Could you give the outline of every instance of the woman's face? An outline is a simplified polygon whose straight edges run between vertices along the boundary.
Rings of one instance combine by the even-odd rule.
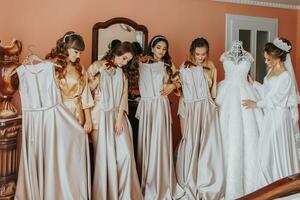
[[[74,49],[73,48],[69,48],[68,50],[67,48],[68,56],[69,54],[68,58],[70,61],[74,63],[77,59],[79,59],[82,52]]]
[[[208,57],[208,52],[206,47],[196,47],[195,51],[194,52],[193,57],[195,64],[201,64],[201,65],[205,63]]]
[[[268,67],[272,67],[272,68],[276,66],[278,63],[279,65],[280,59],[278,58],[274,58],[270,55],[268,53],[264,52],[264,54],[265,62]]]
[[[158,60],[162,60],[162,59],[166,53],[167,51],[167,45],[165,41],[161,41],[157,43],[152,49],[154,59]]]
[[[127,52],[120,56],[115,56],[114,61],[115,64],[119,67],[123,67],[127,65],[128,63],[133,57],[132,53]]]

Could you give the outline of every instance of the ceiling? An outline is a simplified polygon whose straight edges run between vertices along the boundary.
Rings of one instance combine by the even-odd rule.
[[[265,2],[277,3],[291,5],[300,6],[300,0],[258,0],[256,1]]]
[[[250,5],[258,6],[273,7],[277,8],[294,9],[300,9],[300,0],[213,0],[215,1],[231,3],[245,4]]]

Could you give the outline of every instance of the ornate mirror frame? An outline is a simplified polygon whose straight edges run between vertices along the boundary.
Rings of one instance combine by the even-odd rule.
[[[143,44],[142,48],[145,50],[148,40],[148,30],[146,27],[146,26],[138,24],[132,20],[127,18],[121,17],[116,17],[118,18],[113,18],[105,22],[100,22],[96,23],[93,27],[92,38],[92,62],[98,60],[98,51],[99,33],[99,29],[104,29],[114,24],[121,23],[126,24],[130,26],[136,30],[144,33]]]

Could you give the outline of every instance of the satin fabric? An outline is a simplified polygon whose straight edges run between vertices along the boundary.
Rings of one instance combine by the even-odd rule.
[[[60,92],[56,84],[53,64],[48,62],[43,62],[35,65],[21,66],[17,69],[20,82],[20,91],[22,106],[22,147],[17,186],[15,199],[25,200],[77,199],[84,200],[90,199],[90,182],[88,138],[81,126],[63,105]]]
[[[214,99],[216,98],[217,92],[217,70],[212,61],[208,61],[207,64],[207,66],[203,69],[204,75],[206,79],[210,92],[210,96]],[[177,115],[180,115],[183,119],[184,117],[185,110],[183,96],[180,96],[178,107],[178,110]]]
[[[207,81],[204,74],[202,67],[198,66],[196,67],[186,68],[182,67],[180,70],[180,75],[182,84],[183,98],[185,106],[184,121],[185,119],[185,129],[178,150],[176,169],[177,176],[179,184],[183,187],[186,193],[183,199],[192,200],[220,200],[224,195],[225,184],[223,156],[222,149],[222,140],[220,130],[220,126],[216,106],[212,99],[211,99]]]
[[[93,199],[126,200],[139,200],[143,199],[139,183],[134,157],[134,153],[132,139],[132,132],[130,124],[126,114],[127,108],[120,107],[122,101],[128,101],[127,95],[129,94],[123,92],[127,90],[127,80],[124,76],[121,68],[117,68],[110,72],[106,70],[103,70],[100,76],[99,89],[99,125],[97,141],[94,141],[95,147],[95,165],[93,187],[93,191],[92,193]],[[119,108],[125,111],[122,117],[123,130],[120,135],[116,135],[115,128],[116,120],[118,116]]]
[[[299,172],[300,167],[299,166],[295,137],[295,128],[292,115],[291,108],[297,105],[297,97],[291,95],[293,90],[291,78],[288,72],[284,72],[278,76],[266,77],[262,86],[256,82],[254,86],[260,94],[261,99],[257,102],[257,106],[264,109],[264,117],[262,121],[262,134],[260,137],[258,145],[258,153],[259,168],[258,187],[262,187],[282,178]]]
[[[184,192],[180,186],[177,183],[173,161],[172,134],[172,122],[170,106],[168,98],[159,94],[165,83],[164,78],[166,74],[163,61],[151,64],[140,63],[139,70],[140,74],[139,83],[139,87],[141,95],[141,99],[137,109],[136,116],[139,120],[138,147],[138,160],[137,158],[138,170],[142,189],[145,200],[167,200],[178,199],[183,196]]]
[[[75,67],[71,64],[68,64],[66,68],[66,72],[65,77],[61,78],[58,77],[58,74],[56,74],[56,79],[61,92],[64,105],[68,108],[69,112],[76,118],[81,125],[83,125],[85,121],[84,111],[83,110],[87,108],[91,108],[94,104],[92,95],[90,89],[88,85],[88,78],[87,73],[84,67],[82,67],[82,69],[81,73],[77,71]]]

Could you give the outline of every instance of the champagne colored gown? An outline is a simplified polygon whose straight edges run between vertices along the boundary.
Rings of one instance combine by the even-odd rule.
[[[140,63],[139,70],[140,74],[139,83],[141,98],[137,109],[136,116],[139,120],[138,147],[138,157],[137,161],[138,165],[138,170],[141,182],[142,189],[145,200],[169,200],[178,199],[183,196],[184,192],[177,182],[173,160],[172,133],[172,120],[169,100],[168,97],[160,95],[160,93],[164,86],[168,81],[168,76],[163,62],[151,63],[153,64],[144,63]]]
[[[98,135],[94,138],[95,154],[95,161],[93,187],[92,195],[93,199],[126,200],[143,200],[136,168],[133,145],[131,126],[127,117],[128,111],[128,81],[120,67],[105,69],[105,67],[100,65],[93,65],[93,69],[88,70],[91,74],[93,71],[95,75],[99,73],[99,89],[98,93],[99,97],[98,111]],[[116,122],[119,117],[123,125],[123,131],[117,136],[115,129]],[[118,112],[124,112],[121,116]]]
[[[61,93],[55,78],[55,68],[52,62],[43,62],[35,65],[20,66],[17,70],[20,82],[20,93],[22,105],[22,147],[16,194],[15,199],[22,200],[41,200],[64,199],[76,199],[85,200],[90,199],[90,188],[89,153],[87,148],[88,142],[86,135],[82,127],[70,113],[64,105],[61,97]]]

